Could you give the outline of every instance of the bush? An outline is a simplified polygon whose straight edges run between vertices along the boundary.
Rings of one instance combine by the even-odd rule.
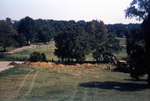
[[[46,61],[46,56],[43,52],[41,55],[41,61],[47,62]]]
[[[7,61],[27,61],[29,59],[26,57],[15,57],[9,56],[6,56],[0,60]]]
[[[7,56],[3,53],[0,53],[0,59],[2,59],[6,57]]]
[[[41,61],[41,54],[38,52],[34,52],[30,54],[30,61],[33,62]]]
[[[31,62],[44,61],[46,62],[46,55],[44,53],[40,54],[40,52],[34,52],[30,54],[30,60]]]
[[[52,62],[54,62],[54,59],[52,57]]]

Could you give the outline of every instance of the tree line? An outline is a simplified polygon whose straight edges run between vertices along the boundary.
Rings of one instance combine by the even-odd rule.
[[[76,61],[83,61],[86,59],[86,55],[92,53],[95,60],[98,61],[102,60],[106,60],[111,56],[113,56],[113,53],[118,53],[121,49],[121,45],[120,47],[119,42],[120,41],[115,38],[116,37],[115,33],[111,32],[110,30],[109,34],[105,24],[101,21],[94,20],[87,22],[83,20],[76,22],[74,20],[66,21],[46,20],[40,19],[34,20],[28,16],[18,21],[14,21],[9,18],[6,18],[6,20],[0,20],[0,31],[1,37],[0,35],[1,42],[0,40],[0,45],[4,47],[4,51],[6,51],[6,47],[14,45],[17,46],[29,45],[30,43],[39,42],[47,43],[51,41],[53,38],[56,44],[56,48],[54,54],[56,55],[63,60],[66,59],[71,60],[76,59]]]
[[[127,28],[128,26],[129,30],[135,30],[141,27],[139,26],[142,24],[131,24],[133,23],[127,24],[123,24],[119,23],[121,24],[110,24],[106,25],[106,26],[108,30],[108,32],[112,32],[116,34],[117,37],[125,37],[126,30],[126,26]]]
[[[0,35],[1,33],[0,40],[0,45],[4,47],[4,51],[6,51],[6,47],[13,45],[18,46],[28,45],[31,43],[38,42],[42,42],[46,44],[48,42],[52,39],[53,39],[55,35],[59,32],[62,26],[63,25],[67,25],[68,23],[77,24],[84,29],[86,33],[90,33],[89,32],[88,28],[91,23],[89,20],[89,22],[83,21],[85,20],[80,20],[76,22],[74,20],[66,21],[49,20],[37,19],[35,20],[27,16],[27,17],[24,18],[18,21],[14,20],[9,19],[11,18],[6,18],[6,20],[0,20]],[[129,26],[127,27],[131,30],[134,29],[139,28],[140,24],[130,24],[126,25],[122,24],[114,24],[110,25],[111,24],[105,26],[107,27],[108,33],[113,33],[118,37],[124,37],[125,35],[125,26]]]
[[[113,33],[108,33],[108,31],[103,21],[92,20],[88,25],[86,30],[85,32],[84,28],[79,25],[79,24],[72,21],[70,22],[66,25],[61,26],[60,30],[59,31],[55,37],[54,36],[55,44],[56,48],[54,54],[59,57],[62,61],[65,59],[70,60],[68,61],[73,61],[74,58],[77,62],[81,62],[85,61],[87,55],[91,53],[92,53],[94,59],[98,62],[102,60],[108,61],[113,55],[114,57],[113,53],[118,53],[122,48],[119,43],[119,40],[115,38],[115,34]]]

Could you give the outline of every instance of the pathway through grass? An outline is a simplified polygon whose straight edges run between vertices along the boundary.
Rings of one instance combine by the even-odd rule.
[[[0,78],[0,101],[4,101],[8,99],[10,101],[18,101],[16,100],[23,101],[27,100],[30,101],[83,101],[130,101],[134,100],[139,101],[149,101],[150,99],[150,90],[146,88],[146,77],[142,78],[141,81],[135,81],[129,77],[129,74],[125,73],[116,72],[110,71],[100,68],[93,69],[81,68],[51,68],[39,67],[21,66],[17,66],[13,72],[14,73],[9,73],[9,75],[4,75],[8,72],[3,72],[0,74],[5,73]],[[114,88],[114,86],[121,86],[124,88],[116,89]]]

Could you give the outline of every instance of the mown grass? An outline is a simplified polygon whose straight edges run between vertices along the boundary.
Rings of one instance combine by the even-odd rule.
[[[16,57],[21,58],[25,57],[29,58],[31,53],[35,51],[42,53],[44,52],[46,56],[47,60],[52,60],[52,59],[56,61],[60,60],[58,59],[60,58],[56,58],[58,57],[54,55],[55,47],[55,43],[50,43],[46,45],[37,45],[37,46],[34,50],[34,46],[33,48],[31,48],[18,52],[16,52],[12,54],[7,54],[7,57]],[[116,38],[120,40],[120,45],[124,47],[124,49],[120,52],[118,53],[120,54],[114,54],[117,58],[121,59],[122,57],[126,57],[127,55],[125,47],[126,48],[125,38]],[[92,54],[90,54],[86,56],[86,61],[93,61],[93,59]]]
[[[38,45],[34,50],[34,46],[33,48],[31,48],[18,52],[16,52],[12,54],[8,54],[7,56],[18,57],[28,57],[29,58],[31,53],[35,51],[42,53],[44,52],[47,58],[47,60],[53,60],[51,59],[58,60],[57,56],[54,56],[53,52],[54,53],[55,46],[54,43],[51,43],[47,45]]]
[[[39,67],[21,66],[17,66],[15,67],[0,73],[0,101],[54,101],[74,101],[72,100],[79,101],[134,101],[149,101],[150,99],[149,95],[150,91],[147,87],[146,84],[146,76],[144,77],[139,81],[135,81],[131,78],[130,78],[128,73],[125,73],[110,71],[100,68],[93,69],[79,68],[51,68]],[[123,86],[120,89],[114,88],[116,86]]]

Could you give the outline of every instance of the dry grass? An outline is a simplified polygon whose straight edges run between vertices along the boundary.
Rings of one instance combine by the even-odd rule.
[[[10,101],[8,100],[15,101],[17,100],[22,101],[26,100],[31,101],[57,101],[61,100],[62,101],[66,100],[68,101],[73,100],[80,101],[84,100],[91,101],[101,101],[99,100],[106,101],[130,101],[134,100],[139,101],[149,101],[150,99],[149,95],[150,91],[146,87],[146,77],[144,77],[139,81],[135,81],[129,77],[129,74],[125,73],[109,71],[110,70],[105,70],[105,65],[104,65],[100,68],[74,68],[46,67],[42,67],[38,66],[34,67],[28,66],[17,66],[11,70],[9,70],[0,73],[0,101]],[[121,86],[123,87],[119,89],[115,89],[114,86]]]

